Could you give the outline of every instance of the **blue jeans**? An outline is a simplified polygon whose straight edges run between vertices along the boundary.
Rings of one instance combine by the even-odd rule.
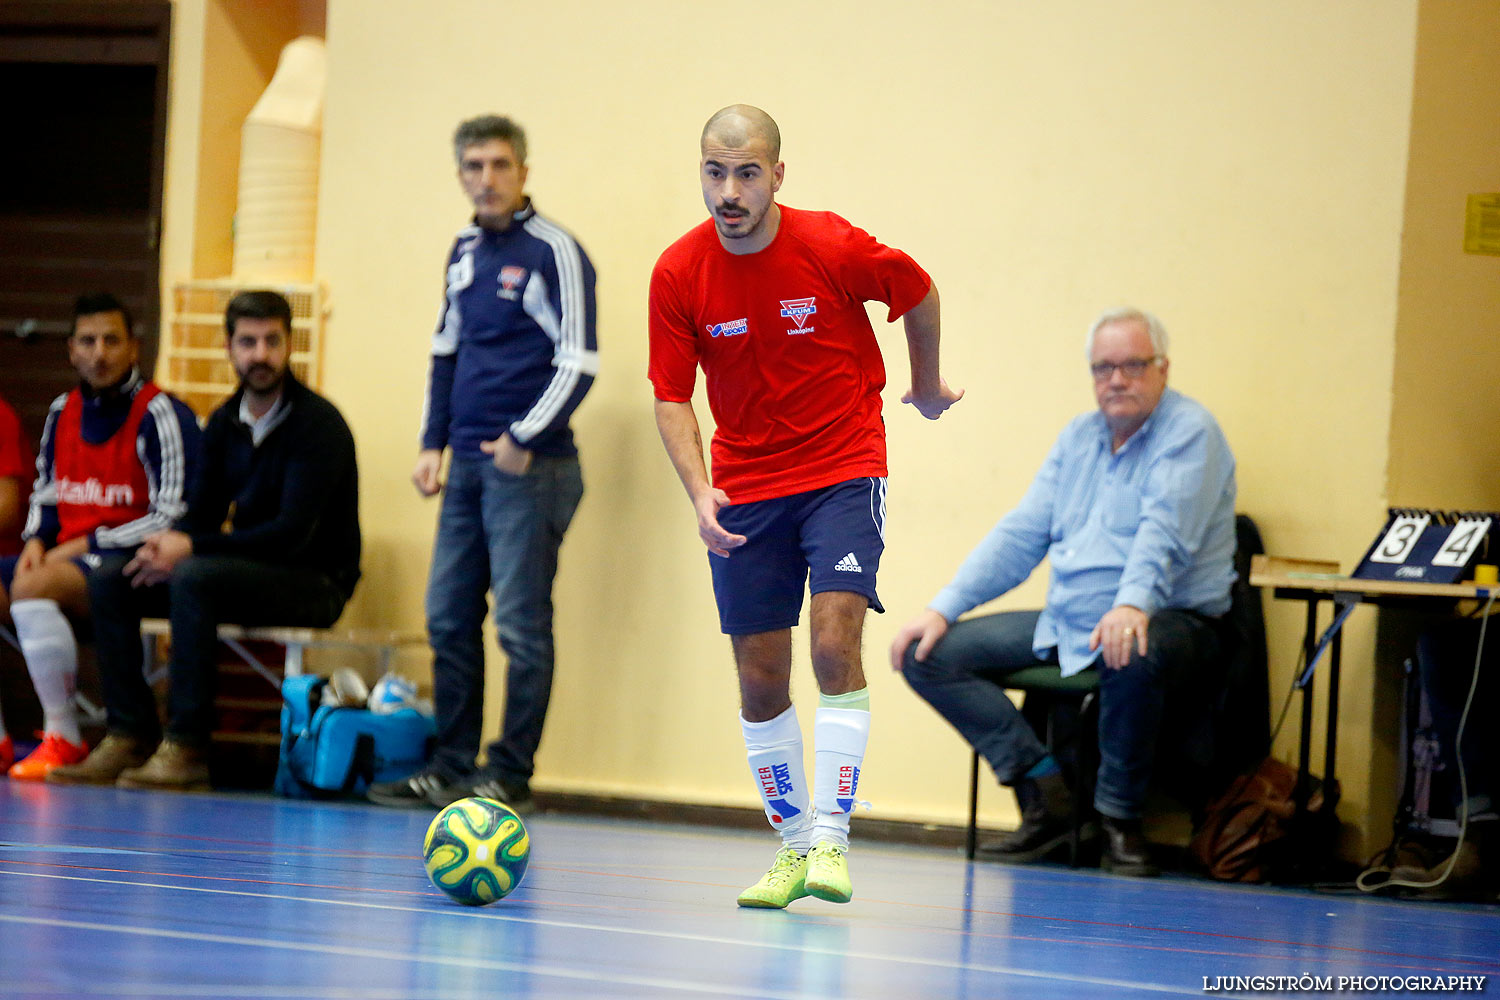
[[[554,666],[552,589],[559,549],[584,490],[578,458],[535,456],[527,474],[517,477],[499,471],[490,460],[453,457],[442,503],[426,599],[427,628],[434,655],[434,685],[437,738],[432,767],[450,781],[464,780],[473,773],[481,739],[485,676],[482,630],[487,591],[492,595],[499,642],[508,659],[503,725],[500,738],[488,746],[488,771],[507,784],[524,785],[531,777],[550,698]]]
[[[1100,762],[1093,804],[1100,813],[1120,820],[1141,816],[1168,696],[1174,692],[1206,690],[1219,675],[1222,652],[1217,620],[1188,611],[1171,609],[1160,611],[1150,619],[1147,656],[1134,655],[1122,670],[1100,669],[1098,739]],[[978,617],[954,623],[924,663],[915,661],[909,648],[902,671],[910,686],[947,719],[990,764],[999,782],[1014,786],[1048,751],[1004,691],[1005,678],[1015,670],[1058,662],[1053,651],[1046,659],[1036,657],[1031,646],[1039,611],[1016,611]]]

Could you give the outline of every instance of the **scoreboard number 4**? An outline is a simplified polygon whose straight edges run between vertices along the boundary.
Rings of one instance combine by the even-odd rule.
[[[1431,565],[1451,567],[1462,567],[1466,565],[1480,543],[1486,536],[1491,523],[1490,518],[1462,518],[1456,522],[1441,547],[1431,560]]]

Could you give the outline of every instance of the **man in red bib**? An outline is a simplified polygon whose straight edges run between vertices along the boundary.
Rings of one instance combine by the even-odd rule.
[[[0,558],[19,555],[21,545],[21,530],[25,520],[31,483],[35,473],[35,458],[17,415],[4,399],[0,396]],[[14,747],[0,715],[0,773],[6,772],[14,760]]]
[[[197,457],[199,428],[189,408],[142,377],[136,368],[139,346],[127,309],[111,294],[89,294],[77,300],[68,358],[80,377],[80,386],[54,400],[46,421],[20,556],[0,559],[0,614],[9,613],[44,713],[43,741],[36,751],[7,769],[12,779],[42,780],[52,768],[81,760],[86,754],[74,706],[78,648],[70,620],[88,616],[87,574],[107,555],[132,552],[150,535],[170,525],[185,512],[188,485]],[[0,760],[10,755],[10,739],[0,734]]]
[[[0,396],[0,557],[18,555],[21,547],[21,530],[24,523],[32,480],[35,474],[35,457],[17,415],[4,398]]]
[[[911,364],[911,388],[902,399],[933,420],[961,397],[938,376],[939,301],[931,279],[913,260],[833,214],[790,209],[774,201],[784,176],[778,127],[760,108],[734,104],[711,117],[701,135],[700,182],[711,217],[663,252],[652,276],[650,295],[650,368],[659,434],[694,507],[709,560],[723,633],[730,634],[741,688],[741,720],[751,771],[783,846],[765,877],[739,895],[740,906],[780,908],[805,895],[845,903],[853,896],[844,853],[869,727],[869,701],[859,655],[865,609],[882,610],[874,584],[884,540],[886,452],[880,394],[887,377],[864,302],[885,302],[890,322],[904,317]],[[821,693],[815,724],[815,772],[811,789],[805,781],[801,730],[790,697],[791,627],[799,621],[804,586],[811,590],[812,662]],[[712,444],[713,479],[708,478],[691,394],[701,365],[716,426]]]
[[[225,313],[226,349],[240,386],[209,418],[203,436],[199,466],[185,517],[146,538],[131,558],[111,557],[87,578],[109,732],[82,762],[52,769],[46,780],[54,784],[117,784],[123,787],[190,791],[210,788],[208,751],[216,725],[217,627],[224,623],[326,628],[338,619],[359,578],[358,468],[353,437],[336,406],[300,382],[291,371],[293,321],[290,303],[277,291],[255,290],[237,293]],[[144,617],[169,617],[172,637],[165,732],[153,692],[144,677],[140,628]]]

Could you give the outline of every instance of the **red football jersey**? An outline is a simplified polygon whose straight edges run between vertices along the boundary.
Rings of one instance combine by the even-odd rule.
[[[785,496],[859,477],[887,475],[880,393],[886,382],[883,360],[863,303],[876,299],[889,306],[888,321],[897,319],[927,296],[931,278],[905,253],[886,246],[833,213],[802,211],[781,205],[780,227],[771,244],[757,254],[733,255],[721,247],[711,218],[693,229],[660,255],[650,287],[650,377],[659,400],[682,403],[691,399],[699,364],[703,369],[716,429],[711,443],[712,480],[735,504]]]
[[[54,433],[54,479],[57,489],[58,543],[85,536],[102,527],[115,527],[145,516],[150,510],[149,483],[143,462],[137,453],[137,438],[149,403],[161,390],[149,382],[137,392],[123,426],[107,440],[99,444],[87,444],[81,434],[82,396],[76,388],[70,393],[59,416]]]
[[[16,414],[4,399],[0,399],[0,478],[13,478],[19,486],[19,516],[13,530],[7,531],[0,525],[0,556],[18,554],[20,550],[20,531],[25,519],[25,514],[32,483],[36,475],[34,454]]]

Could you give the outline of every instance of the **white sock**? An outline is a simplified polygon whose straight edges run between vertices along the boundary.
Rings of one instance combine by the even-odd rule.
[[[812,814],[803,758],[802,732],[793,706],[774,718],[764,722],[750,722],[740,717],[752,777],[762,797],[768,820],[781,835],[784,845],[805,853],[811,845]]]
[[[855,804],[859,775],[869,735],[870,715],[868,710],[820,706],[817,710],[814,729],[815,749],[814,792],[815,822],[813,844],[828,841],[847,849],[851,813]]]
[[[28,599],[14,602],[11,607],[17,635],[44,714],[44,732],[54,733],[75,744],[81,741],[74,698],[78,665],[77,643],[71,626],[56,601],[48,599]]]

